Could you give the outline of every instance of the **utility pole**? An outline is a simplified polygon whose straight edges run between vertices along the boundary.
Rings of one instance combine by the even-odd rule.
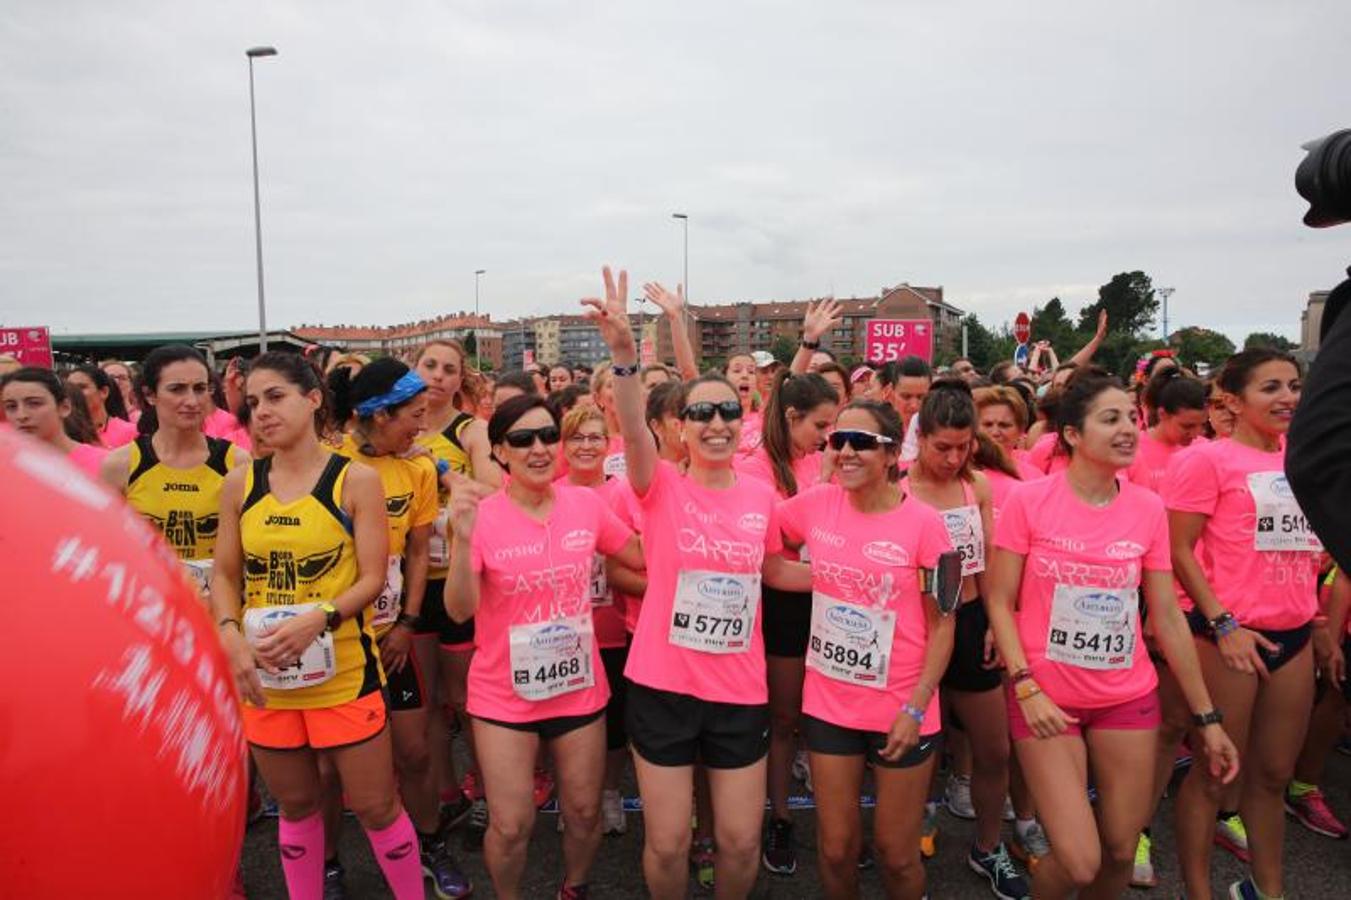
[[[1176,289],[1170,287],[1160,287],[1155,290],[1161,296],[1162,302],[1162,328],[1163,332],[1162,337],[1165,345],[1169,345],[1168,310],[1169,299]]]

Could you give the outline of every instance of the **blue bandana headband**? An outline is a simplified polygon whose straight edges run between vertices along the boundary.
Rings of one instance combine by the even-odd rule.
[[[376,412],[399,404],[411,399],[426,389],[427,385],[415,371],[409,370],[384,394],[361,401],[355,408],[357,415],[363,418],[373,416]]]

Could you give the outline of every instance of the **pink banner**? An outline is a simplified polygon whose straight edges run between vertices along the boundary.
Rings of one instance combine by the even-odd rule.
[[[0,328],[0,354],[12,355],[24,365],[53,369],[53,358],[49,331],[46,326],[35,327]]]
[[[908,355],[915,355],[928,362],[932,362],[933,348],[933,323],[926,319],[913,320],[872,320],[866,323],[865,358],[868,363],[881,364],[899,360]]]

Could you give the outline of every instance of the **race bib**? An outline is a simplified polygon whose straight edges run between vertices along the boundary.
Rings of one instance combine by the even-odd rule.
[[[1312,530],[1296,500],[1284,473],[1276,471],[1247,474],[1248,487],[1256,508],[1254,546],[1257,551],[1321,551],[1324,545]]]
[[[444,507],[439,510],[436,518],[433,522],[431,536],[429,542],[429,566],[433,568],[445,568],[449,566],[449,539],[448,535],[449,517],[449,509]]]
[[[398,617],[403,586],[402,560],[401,556],[389,556],[387,564],[386,576],[383,588],[373,603],[371,624],[373,628],[380,628],[392,624]]]
[[[305,650],[295,663],[274,675],[260,668],[257,671],[263,687],[275,690],[292,690],[314,686],[330,680],[336,673],[336,657],[332,632],[324,631]],[[250,608],[244,612],[244,635],[252,646],[288,619],[317,608],[317,602],[284,607]]]
[[[608,584],[605,558],[597,553],[593,558],[590,582],[590,598],[593,607],[607,607],[613,605],[613,593]]]
[[[668,639],[672,645],[705,652],[722,654],[746,652],[749,648],[760,598],[760,575],[691,570],[679,572]]]
[[[592,665],[594,634],[590,612],[543,622],[510,626],[509,632],[510,656],[514,692],[524,700],[540,701],[592,687],[595,681]]]
[[[607,456],[603,463],[603,472],[606,477],[621,477],[626,475],[626,456],[622,453],[615,453]]]
[[[884,690],[887,685],[889,656],[893,641],[896,618],[894,611],[868,608],[840,601],[818,592],[813,592],[811,628],[806,664],[823,676],[852,685]]]
[[[1056,662],[1092,670],[1120,670],[1132,666],[1137,635],[1138,609],[1137,592],[1132,589],[1112,589],[1092,587],[1080,587],[1058,584],[1054,593],[1045,656]]]
[[[985,544],[982,521],[979,506],[973,505],[953,508],[941,512],[943,520],[954,549],[961,555],[961,575],[965,577],[983,572],[985,568]]]
[[[213,560],[209,559],[202,560],[181,560],[183,568],[189,579],[197,589],[201,597],[210,598],[210,582],[213,571]]]

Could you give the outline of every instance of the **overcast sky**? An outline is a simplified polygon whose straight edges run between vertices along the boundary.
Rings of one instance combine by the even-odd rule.
[[[875,294],[885,284],[943,285],[949,300],[994,325],[1058,293],[1073,312],[1116,272],[1140,268],[1175,289],[1170,324],[1218,327],[1237,339],[1256,329],[1296,335],[1307,292],[1334,285],[1351,256],[1351,229],[1306,230],[1292,178],[1303,141],[1351,124],[1344,62],[1351,24],[1344,0],[1185,2],[824,2],[418,2],[10,2],[0,15],[0,323],[76,332],[257,327],[245,47],[273,43],[281,55],[256,64],[268,324],[401,322],[473,307],[474,269],[484,268],[482,307],[496,317],[575,310],[577,297],[598,292],[601,263],[626,265],[637,279],[680,280],[682,230],[670,213],[688,212],[691,292],[696,302]]]

